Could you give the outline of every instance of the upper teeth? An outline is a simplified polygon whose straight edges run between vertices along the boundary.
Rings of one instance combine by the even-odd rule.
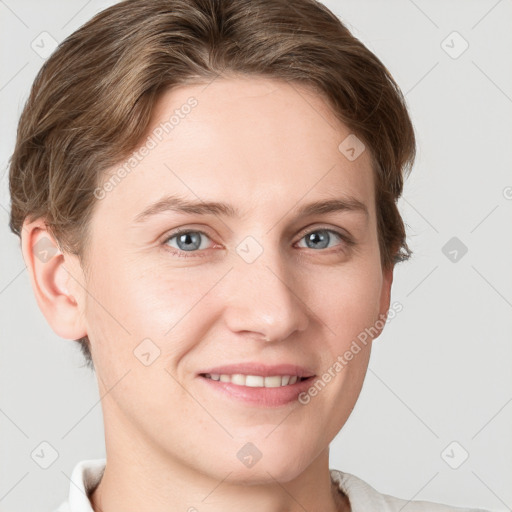
[[[223,382],[229,382],[238,385],[252,387],[278,387],[295,384],[299,378],[296,375],[292,376],[259,376],[255,375],[233,374],[232,375],[226,374],[205,374],[206,377],[215,380]]]

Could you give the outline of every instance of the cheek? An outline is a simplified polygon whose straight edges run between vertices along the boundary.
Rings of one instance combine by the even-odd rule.
[[[332,273],[326,293],[316,295],[317,311],[322,312],[322,321],[326,324],[322,358],[322,373],[319,377],[326,385],[319,384],[317,390],[322,399],[317,402],[317,407],[324,408],[324,414],[333,414],[332,433],[347,420],[361,390],[369,361],[373,328],[379,320],[380,300],[382,285],[382,273],[378,260],[371,264],[341,268]]]
[[[96,353],[98,357],[112,365],[122,361],[124,366],[133,362],[134,352],[143,341],[149,347],[153,346],[148,339],[156,346],[155,351],[159,352],[160,363],[169,362],[183,356],[201,336],[201,330],[207,328],[207,318],[215,304],[208,292],[222,276],[222,272],[211,269],[198,272],[196,268],[193,273],[185,268],[165,268],[143,259],[136,260],[122,259],[117,262],[112,258],[105,257],[101,260],[106,264],[100,265],[88,284],[88,294],[86,302],[86,315],[90,342],[97,345]]]
[[[374,323],[378,319],[383,281],[380,264],[374,265],[349,266],[330,271],[322,281],[324,286],[318,287],[319,281],[313,288],[312,284],[310,290],[316,290],[313,301],[316,305],[316,310],[333,332],[330,338],[336,340],[340,348],[360,332]]]

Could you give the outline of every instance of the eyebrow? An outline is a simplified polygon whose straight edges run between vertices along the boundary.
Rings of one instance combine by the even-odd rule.
[[[177,195],[168,195],[151,204],[141,212],[134,219],[134,223],[142,223],[146,221],[151,217],[160,213],[171,211],[180,213],[202,215],[220,215],[228,217],[240,217],[241,213],[238,209],[227,203],[211,201],[192,201]],[[299,208],[296,212],[297,216],[302,217],[326,214],[334,212],[345,211],[359,212],[367,216],[369,215],[367,206],[357,198],[349,197],[312,202]]]

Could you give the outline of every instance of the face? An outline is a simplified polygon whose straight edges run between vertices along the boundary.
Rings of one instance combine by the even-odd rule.
[[[126,175],[101,189],[92,220],[89,259],[91,271],[79,301],[83,323],[91,343],[107,431],[107,443],[125,437],[144,450],[221,479],[230,471],[234,480],[268,481],[268,472],[285,482],[301,473],[323,451],[345,423],[359,395],[368,363],[371,342],[363,343],[349,361],[343,357],[359,336],[388,310],[391,274],[382,272],[377,232],[373,175],[368,150],[350,160],[338,147],[351,132],[333,117],[323,99],[306,89],[268,79],[217,79],[209,85],[188,85],[165,93],[156,105],[145,149],[139,149],[137,165],[111,168],[110,175]],[[162,130],[173,114],[172,129]],[[325,201],[335,208],[318,208]],[[186,202],[198,205],[180,210]],[[321,377],[330,370],[331,379]]]

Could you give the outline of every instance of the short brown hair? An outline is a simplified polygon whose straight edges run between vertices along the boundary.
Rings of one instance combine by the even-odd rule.
[[[189,83],[210,81],[225,72],[278,79],[309,86],[325,98],[334,113],[370,150],[374,167],[378,232],[382,266],[387,269],[410,256],[404,225],[396,204],[403,190],[403,178],[412,166],[415,154],[414,132],[401,91],[382,62],[356,38],[326,6],[313,0],[125,0],[101,12],[63,41],[38,72],[19,122],[16,145],[11,159],[9,178],[11,200],[10,229],[19,236],[25,219],[43,219],[62,250],[78,255],[83,269],[87,270],[88,227],[95,202],[94,190],[101,183],[104,171],[123,160],[135,148],[147,129],[154,104],[164,90]],[[79,340],[88,365],[93,368],[88,337]]]

